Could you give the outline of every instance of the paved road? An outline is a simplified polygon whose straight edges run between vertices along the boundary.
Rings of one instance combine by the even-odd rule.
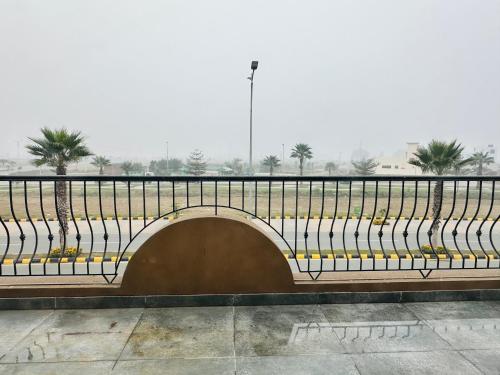
[[[295,220],[284,220],[284,238],[292,248],[302,250],[306,248],[313,250],[320,248],[326,250],[331,249],[329,233],[332,220],[323,220],[320,226],[320,221],[316,219],[297,221],[297,231],[295,231]],[[121,245],[116,221],[91,221],[92,235],[89,226],[86,222],[77,222],[82,237],[81,242],[81,248],[88,250],[92,244],[94,251],[103,251],[106,244],[104,240],[104,224],[109,237],[107,243],[107,252],[116,253],[120,244],[122,250],[129,242],[129,222],[125,220],[119,221],[121,232]],[[334,223],[332,244],[334,249],[343,249],[344,241],[346,249],[356,249],[355,230],[359,230],[358,245],[360,249],[368,249],[368,236],[369,220],[362,220],[357,229],[358,220],[348,220],[346,225],[345,220],[338,219]],[[389,220],[390,225],[383,226],[382,246],[386,249],[393,249],[392,234],[394,229],[394,242],[397,249],[406,249],[403,234],[408,221],[401,221],[395,226],[394,220]],[[457,244],[460,249],[469,249],[465,234],[469,225],[469,246],[474,250],[480,250],[478,238],[476,232],[482,222],[463,221],[458,226]],[[408,228],[408,245],[411,249],[418,248],[417,241],[417,232],[421,245],[429,243],[427,232],[432,222],[427,220],[422,223],[421,230],[417,231],[421,221],[412,221]],[[168,221],[162,220],[146,228],[133,242],[128,250],[135,251],[141,243],[160,228],[168,224]],[[35,239],[33,227],[27,222],[22,222],[21,226],[26,236],[24,243],[23,254],[32,254],[35,247]],[[35,227],[38,234],[37,252],[46,252],[49,246],[49,242],[47,238],[48,232],[43,222],[35,222]],[[20,249],[19,230],[15,223],[7,223],[11,236],[9,254],[17,254]],[[283,250],[287,249],[286,243],[281,239],[279,234],[274,231],[266,224],[258,220],[252,220],[255,224],[267,232]],[[448,247],[456,248],[451,231],[456,227],[457,222],[451,220],[445,230],[444,240]],[[374,250],[381,248],[378,232],[382,227],[373,225],[370,232],[370,244]],[[488,234],[493,222],[485,221],[482,230],[482,243],[485,249],[492,249]],[[493,227],[492,238],[497,249],[500,249],[500,223]],[[132,220],[132,233],[135,234],[143,228],[143,220]],[[69,245],[76,245],[76,233],[74,226],[70,223]],[[7,238],[4,230],[0,227],[0,252],[5,248]],[[273,219],[270,225],[281,233],[282,227],[282,221]],[[52,232],[58,234],[58,222],[49,222]],[[308,235],[307,241],[303,236],[307,226]],[[59,246],[56,238],[53,246]],[[343,231],[345,224],[345,236]]]
[[[473,375],[500,374],[500,302],[468,302],[415,303],[401,304],[357,304],[286,306],[248,306],[196,307],[148,309],[50,310],[0,311],[0,321],[6,329],[0,331],[0,373],[5,374],[145,374],[183,374],[226,375],[233,374],[390,375],[409,374]]]

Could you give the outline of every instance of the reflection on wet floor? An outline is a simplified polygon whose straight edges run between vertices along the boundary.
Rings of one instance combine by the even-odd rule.
[[[0,331],[0,374],[32,373],[45,374],[78,372],[82,374],[161,374],[165,373],[186,374],[384,374],[412,373],[461,374],[500,374],[500,302],[479,302],[414,303],[406,304],[357,304],[258,306],[237,306],[141,309],[127,309],[32,311],[0,311],[0,322],[10,330]]]

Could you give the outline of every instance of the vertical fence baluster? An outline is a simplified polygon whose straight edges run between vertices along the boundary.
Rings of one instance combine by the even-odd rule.
[[[218,211],[218,183],[216,179],[215,184],[215,202],[214,200],[215,206],[215,214],[217,217]]]
[[[478,240],[479,245],[482,251],[486,254],[486,252],[481,239],[482,233],[482,229],[485,223],[486,222],[487,222],[490,215],[492,211],[494,205],[495,195],[495,181],[492,181],[491,190],[492,188],[491,198],[491,202],[487,213],[483,219],[476,233]],[[487,264],[486,268],[490,268],[490,256],[491,255],[487,254]]]
[[[20,233],[19,238],[21,242],[20,243],[20,248],[15,259],[13,263],[14,270],[14,274],[17,275],[17,262],[22,253],[24,249],[25,234],[19,222],[15,213],[14,205],[13,200],[12,181],[9,181],[9,198],[11,214]]]
[[[489,234],[490,241],[492,248],[495,252],[500,259],[500,254],[495,245],[493,239],[493,229],[495,225],[496,225],[500,218],[500,213],[496,218],[493,223],[490,227]]]
[[[142,203],[143,209],[143,228],[147,227],[146,226],[147,220],[146,199],[146,195],[145,192],[146,188],[145,181],[144,179],[142,182],[142,195],[143,205]]]
[[[363,260],[361,257],[358,240],[359,240],[359,228],[363,217],[365,202],[365,198],[366,182],[364,179],[362,182],[362,189],[361,198],[362,200],[361,205],[361,209],[354,234],[356,250],[359,256],[360,262],[360,270],[363,270]]]
[[[171,184],[172,186],[172,212],[174,212],[176,211],[175,194],[175,182],[173,179]]]
[[[268,189],[268,225],[270,225],[271,221],[271,187],[271,180],[269,180]]]
[[[246,181],[242,180],[242,211],[246,212],[245,211],[245,182]]]
[[[47,252],[47,256],[45,258],[43,262],[43,273],[45,276],[46,272],[46,264],[48,259],[51,252],[53,239],[54,238],[49,224],[48,223],[45,213],[44,205],[43,200],[43,190],[42,181],[39,181],[39,194],[41,211],[42,217],[48,232],[48,236],[49,244]]]
[[[399,222],[403,211],[404,203],[405,181],[406,180],[402,180],[401,189],[401,198],[400,209],[397,215],[396,220],[393,226],[391,234],[391,239],[393,246],[393,248],[398,258],[398,268],[401,269],[401,255],[400,255],[395,242],[395,231],[397,226]]]
[[[345,237],[346,233],[346,228],[349,221],[350,212],[351,208],[352,196],[352,181],[349,181],[348,203],[347,213],[346,214],[343,228],[342,233],[342,238],[343,248],[347,266],[347,270],[351,269],[350,268],[350,261],[351,257],[348,256],[351,254],[348,254],[347,249]]]
[[[323,180],[321,184],[321,205],[319,219],[317,231],[317,237],[318,249],[320,261],[320,275],[323,271],[323,255],[321,249],[320,237],[321,233],[321,228],[324,212],[325,187],[325,181]]]
[[[337,270],[336,269],[336,258],[335,253],[333,247],[333,240],[334,234],[333,230],[336,219],[337,219],[338,203],[339,180],[335,180],[335,202],[334,211],[332,217],[332,222],[331,224],[329,233],[330,247],[333,260],[333,271]]]
[[[92,256],[94,243],[94,239],[93,230],[91,222],[88,211],[87,198],[87,182],[83,180],[84,193],[83,191],[84,197],[84,209],[86,220],[89,226],[90,238],[91,239],[89,255],[86,264],[87,262],[87,274],[90,274],[90,264]]]
[[[418,197],[418,182],[416,179],[414,188],[415,192],[413,206],[412,212],[409,218],[408,219],[407,223],[403,232],[403,235],[406,248],[411,257],[411,268],[413,271],[414,267],[414,258],[415,258],[410,249],[408,243],[408,235],[409,235],[408,231],[409,227],[411,224],[416,212]]]
[[[424,259],[424,269],[427,269],[427,256],[422,251],[422,247],[420,243],[420,231],[422,226],[427,218],[428,213],[430,204],[430,194],[431,180],[427,181],[427,190],[426,207],[425,212],[420,223],[417,228],[417,231],[416,236],[418,248]]]
[[[76,237],[77,243],[75,256],[72,262],[72,273],[75,274],[75,268],[76,258],[80,249],[80,245],[81,237],[78,225],[75,217],[73,203],[73,186],[72,181],[69,181],[69,193],[70,211],[71,217],[76,230]]]
[[[257,214],[258,206],[258,185],[257,180],[255,180],[254,187],[254,213],[255,213],[254,215],[257,219],[258,217],[258,212]]]
[[[161,209],[160,186],[160,180],[157,180],[157,218],[160,219],[161,215]]]
[[[295,221],[294,240],[294,248],[295,252],[294,255],[296,258],[297,252],[297,244],[298,224],[298,192],[299,194],[298,185],[298,181],[296,181],[295,186]],[[300,266],[299,269],[300,271]]]
[[[204,205],[203,192],[203,182],[204,181],[200,180],[200,205],[202,206]]]
[[[452,207],[441,229],[441,242],[444,250],[445,250],[449,257],[449,267],[451,270],[452,266],[453,254],[450,253],[446,245],[444,237],[445,229],[450,220],[452,220],[456,205],[457,183],[457,181],[454,181],[453,190]]]
[[[4,229],[6,233],[6,240],[5,249],[2,255],[2,258],[0,264],[0,275],[3,275],[3,270],[2,266],[3,264],[9,249],[10,245],[10,233],[7,226],[1,216],[0,217],[0,223]]]
[[[370,221],[367,232],[367,242],[370,254],[371,254],[372,258],[373,266],[373,270],[377,269],[376,268],[376,257],[372,249],[371,244],[371,228],[373,224],[373,222],[376,217],[376,213],[378,202],[378,181],[379,180],[375,181],[374,206],[372,216],[370,220]]]
[[[472,225],[477,218],[481,205],[482,197],[482,181],[479,181],[478,203],[477,208],[473,216],[470,220],[469,223],[466,228],[466,234],[465,232],[466,239],[466,243],[469,250],[474,256],[474,264],[475,264],[474,268],[477,268],[477,265],[478,255],[473,251],[469,241],[469,232]],[[487,259],[487,255],[483,250],[483,252]]]
[[[311,273],[310,261],[310,257],[308,249],[308,229],[310,220],[311,210],[312,188],[312,181],[310,181],[309,184],[308,208],[308,212],[307,216],[306,225],[305,229],[304,234],[305,251],[307,259],[307,271],[310,276],[313,277]]]
[[[24,184],[24,200],[25,208],[28,220],[30,223],[34,232],[34,236],[35,236],[34,240],[35,242],[32,255],[30,256],[28,270],[29,268],[29,275],[33,274],[32,273],[32,261],[34,257],[36,254],[38,247],[38,233],[35,224],[34,224],[30,214],[29,206],[28,202],[27,183],[25,179]]]
[[[106,256],[107,250],[108,238],[108,234],[103,211],[102,204],[101,179],[98,182],[98,189],[99,209],[101,218],[104,232],[103,236],[104,242],[104,249],[101,264],[101,274],[104,275],[104,260]]]
[[[391,199],[392,182],[390,179],[388,182],[388,195],[387,206],[385,214],[381,224],[380,229],[378,233],[379,241],[381,248],[383,254],[386,262],[386,271],[388,268],[389,258],[387,253],[385,251],[382,238],[383,238],[383,229],[389,214]]]
[[[131,198],[131,180],[127,181],[127,197],[128,197],[127,201],[128,207],[128,218],[129,236],[129,242],[133,241],[132,240],[133,235],[132,234],[132,217]]]
[[[113,181],[113,202],[114,214],[117,226],[118,236],[118,246],[116,258],[115,263],[115,278],[118,274],[118,270],[120,257],[121,249],[121,240],[122,242],[121,233],[120,220],[118,214],[116,198],[116,181]]]
[[[462,258],[462,268],[465,268],[465,258],[463,253],[458,245],[457,238],[456,238],[458,234],[458,227],[464,218],[467,211],[469,196],[470,186],[470,182],[468,179],[466,182],[466,195],[464,205],[464,209],[462,213],[453,230],[452,234],[454,241],[456,247]]]

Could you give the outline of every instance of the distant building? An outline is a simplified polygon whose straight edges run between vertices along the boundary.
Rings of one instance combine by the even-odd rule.
[[[419,143],[413,142],[408,142],[407,147],[405,151],[395,153],[394,155],[388,156],[382,156],[375,159],[379,164],[376,170],[376,174],[387,175],[421,175],[421,169],[408,163],[413,156],[419,146]]]
[[[496,149],[494,145],[493,144],[489,144],[487,147],[486,151],[494,158],[494,159],[496,163]]]

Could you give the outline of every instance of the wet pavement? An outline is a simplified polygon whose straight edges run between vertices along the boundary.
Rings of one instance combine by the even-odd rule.
[[[500,374],[500,301],[391,304],[363,304],[201,307],[130,309],[45,310],[0,311],[0,374],[204,374],[393,374]]]

